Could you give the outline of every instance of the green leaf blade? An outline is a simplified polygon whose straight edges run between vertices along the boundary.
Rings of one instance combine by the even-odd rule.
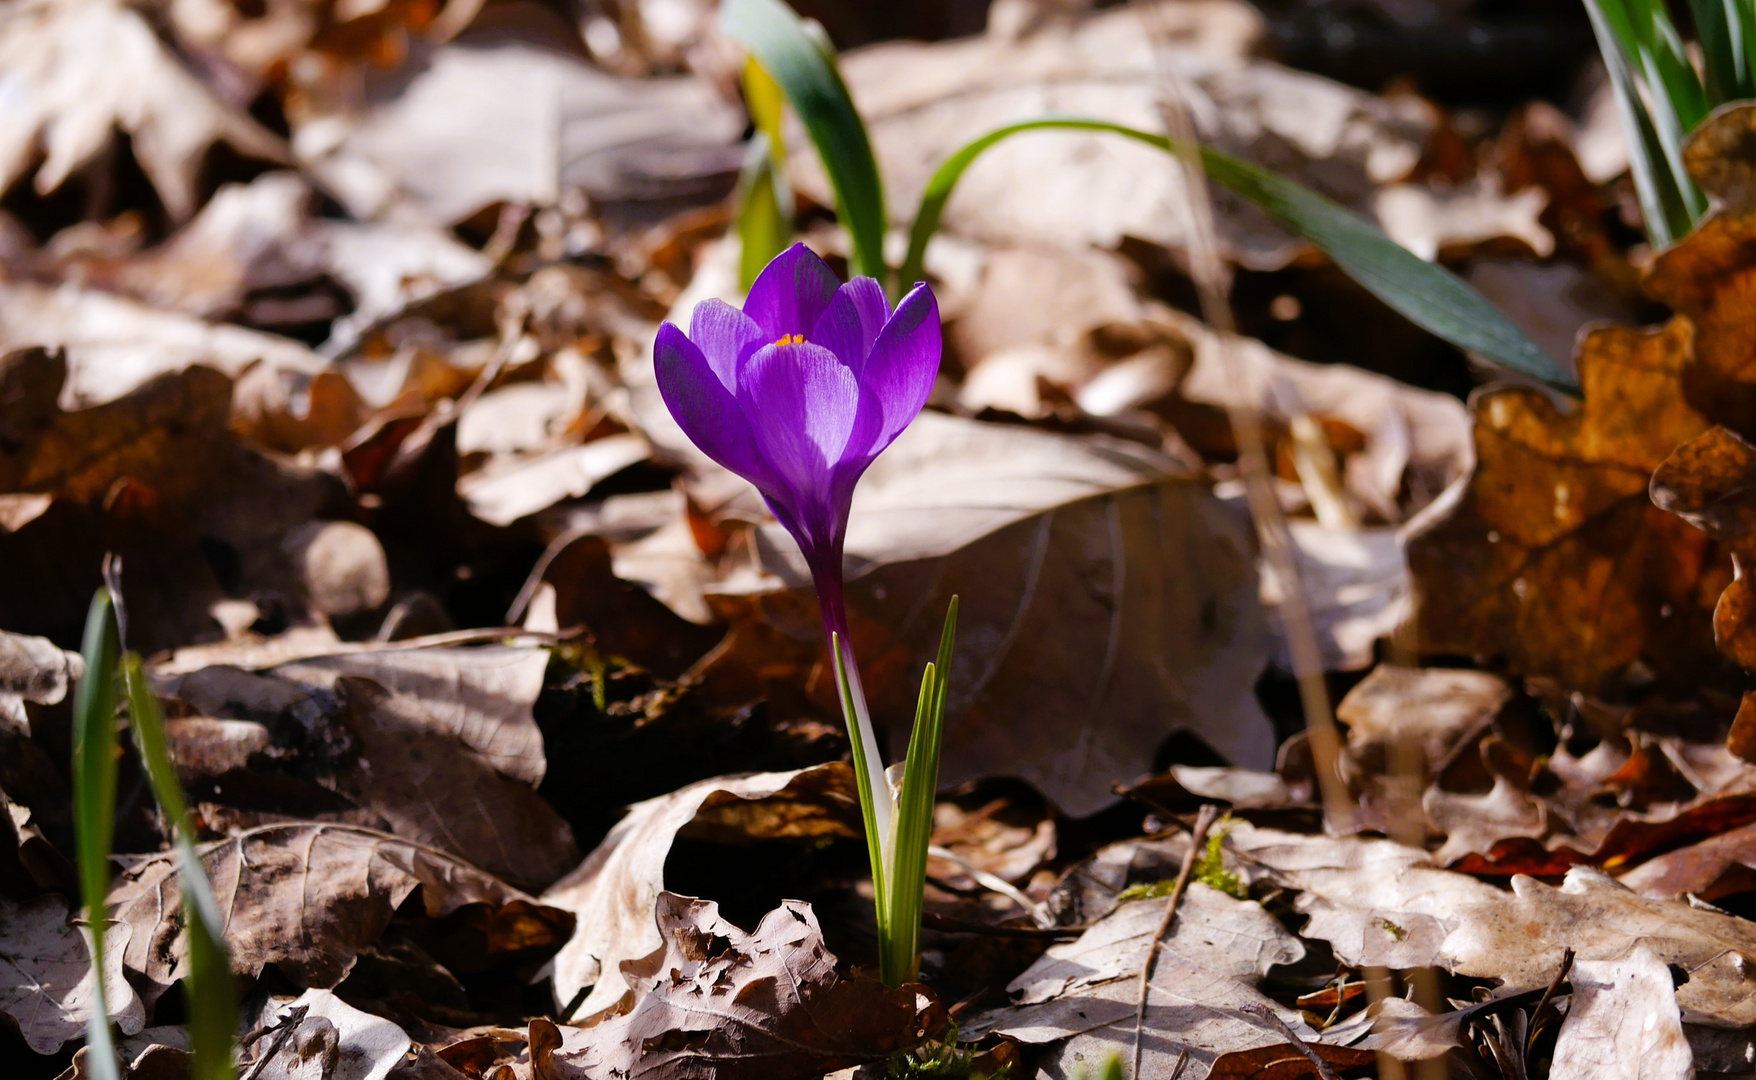
[[[827,42],[813,36],[805,23],[780,0],[727,0],[720,12],[720,30],[744,46],[778,83],[802,120],[836,192],[841,217],[851,236],[853,273],[885,279],[882,245],[886,221],[882,183],[866,129],[854,106]]]
[[[77,868],[88,927],[87,935],[94,969],[94,984],[88,1024],[86,1067],[91,1080],[119,1080],[120,1075],[105,993],[103,961],[117,782],[115,707],[117,674],[121,650],[113,600],[108,589],[100,586],[90,603],[82,645],[85,670],[76,689],[73,710],[73,792]]]
[[[136,748],[159,806],[171,826],[182,882],[184,928],[189,940],[190,971],[186,979],[192,1059],[191,1080],[231,1080],[235,1075],[233,1045],[238,1023],[236,990],[224,938],[224,922],[196,849],[195,825],[170,756],[162,710],[146,679],[138,657],[129,652],[122,663]]]
[[[1424,261],[1389,238],[1381,229],[1309,188],[1254,165],[1203,146],[1199,152],[1208,177],[1254,203],[1321,250],[1359,284],[1417,326],[1461,348],[1568,393],[1577,393],[1577,380],[1563,364],[1555,360],[1471,286],[1444,268]],[[1046,117],[1002,127],[970,143],[946,160],[925,188],[900,276],[904,285],[920,278],[926,247],[941,218],[945,204],[964,171],[984,151],[1004,139],[1028,131],[1059,129],[1109,132],[1169,151],[1174,147],[1167,137],[1104,121],[1070,117]]]

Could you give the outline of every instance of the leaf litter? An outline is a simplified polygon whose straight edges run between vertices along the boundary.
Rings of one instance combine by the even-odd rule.
[[[905,738],[925,619],[955,593],[963,602],[919,983],[882,987],[846,752],[810,587],[753,490],[697,454],[658,405],[649,352],[658,321],[737,288],[727,200],[746,152],[727,52],[701,5],[625,4],[570,21],[530,5],[29,2],[0,18],[0,66],[19,107],[0,131],[0,565],[0,1053],[31,1076],[82,1075],[92,987],[74,884],[66,759],[79,627],[106,551],[122,555],[131,647],[146,653],[244,997],[239,1061],[254,1076],[507,1080],[613,1076],[1082,1075],[1119,1053],[1137,1077],[1393,1075],[1386,1055],[1477,1076],[1687,1076],[1748,1072],[1756,937],[1756,707],[1747,587],[1750,477],[1748,106],[1717,112],[1684,155],[1717,210],[1696,233],[1647,261],[1631,248],[1614,155],[1593,144],[1594,120],[1537,101],[1500,113],[1408,85],[1378,94],[1268,59],[1286,13],[1229,1],[1160,6],[1204,136],[1320,189],[1481,285],[1550,342],[1605,314],[1574,354],[1584,400],[1475,384],[1466,360],[1412,331],[1256,212],[1222,197],[1217,215],[1243,334],[1222,339],[1190,314],[1181,179],[1157,152],[1072,132],[1014,140],[972,169],[926,259],[946,316],[947,360],[929,409],[860,486],[847,547],[851,626],[893,747]],[[844,64],[904,224],[932,166],[994,123],[1060,110],[1155,126],[1161,78],[1136,8],[1001,2],[977,25],[826,23],[854,49]],[[186,1075],[179,986],[189,971],[174,852],[126,754],[103,978],[131,1078]],[[1341,768],[1362,832],[1325,833],[1299,708],[1288,706],[1281,583],[1258,559],[1226,408],[1257,406],[1347,743]],[[811,245],[843,257],[819,163],[794,131],[788,161]],[[1168,922],[1169,893],[1201,806],[1231,811]]]

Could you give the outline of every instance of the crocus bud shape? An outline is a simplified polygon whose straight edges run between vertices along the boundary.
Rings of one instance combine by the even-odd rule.
[[[813,573],[827,630],[847,636],[840,563],[854,485],[870,464],[921,411],[932,389],[943,347],[936,301],[926,284],[915,285],[892,312],[882,286],[873,278],[857,277],[843,285],[821,259],[800,243],[777,256],[755,280],[742,311],[716,299],[697,305],[687,334],[669,322],[660,327],[654,351],[658,385],[671,413],[691,440],[715,461],[750,481],[761,493],[774,516],[797,541]]]

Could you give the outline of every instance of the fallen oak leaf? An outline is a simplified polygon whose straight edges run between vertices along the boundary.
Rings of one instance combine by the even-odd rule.
[[[1256,1009],[1271,1009],[1295,1035],[1314,1045],[1322,1039],[1299,1015],[1273,1002],[1256,988],[1274,965],[1294,963],[1305,955],[1304,947],[1258,904],[1233,898],[1196,882],[1183,895],[1176,918],[1158,950],[1141,1029],[1140,1077],[1168,1077],[1186,1049],[1183,1078],[1197,1080],[1214,1075],[1224,1054],[1285,1045],[1287,1036],[1269,1021],[1249,1014]],[[1076,1063],[1100,1061],[1110,1054],[1129,1054],[1135,1039],[1140,974],[1170,898],[1124,902],[1070,943],[1056,945],[1007,987],[1015,1003],[975,1016],[964,1026],[965,1037],[994,1032],[1020,1042],[1049,1047],[1039,1063],[1047,1075],[1063,1079],[1073,1074]],[[1247,1071],[1216,1075],[1254,1075]]]
[[[374,830],[329,823],[287,823],[259,827],[198,849],[216,895],[224,898],[225,935],[235,971],[254,978],[270,963],[300,986],[332,989],[349,973],[360,950],[377,939],[399,907],[419,888],[425,914],[439,919],[472,907],[489,958],[506,957],[555,947],[572,928],[572,916],[511,887],[448,853]],[[143,996],[155,999],[185,974],[187,959],[179,912],[181,891],[175,851],[128,859],[107,900],[115,918],[132,930],[124,962],[143,982]]]
[[[1489,389],[1473,398],[1477,463],[1471,476],[1410,522],[1405,535],[1419,600],[1420,645],[1425,652],[1504,657],[1516,674],[1552,676],[1568,688],[1599,696],[1646,683],[1685,685],[1712,665],[1705,610],[1730,578],[1721,548],[1650,503],[1647,484],[1672,450],[1705,431],[1708,423],[1685,399],[1681,378],[1691,355],[1692,329],[1681,317],[1653,332],[1611,327],[1591,333],[1579,346],[1578,367],[1584,400],[1573,413],[1564,413],[1542,392],[1524,388]]]
[[[1756,106],[1743,102],[1716,111],[1690,136],[1684,151],[1684,165],[1702,189],[1715,196],[1721,207],[1683,239],[1656,257],[1644,278],[1645,291],[1691,319],[1696,328],[1695,359],[1684,373],[1683,384],[1690,403],[1713,420],[1746,434],[1756,434],[1756,342],[1750,314],[1756,304],[1756,208],[1747,179],[1751,157],[1748,137],[1756,116]]]
[[[911,983],[892,990],[868,974],[839,977],[810,904],[787,900],[748,934],[721,918],[715,903],[661,892],[653,908],[660,946],[647,956],[620,964],[633,998],[627,1007],[587,1028],[565,1028],[557,1047],[551,1034],[532,1025],[532,1062],[536,1080],[580,1080],[609,1076],[651,1076],[679,1080],[794,1080],[876,1060],[916,1045],[945,1019],[941,1008],[924,988]]]
[[[1549,984],[1566,948],[1574,949],[1580,964],[1618,960],[1638,946],[1647,949],[1662,964],[1680,966],[1690,977],[1675,993],[1685,1021],[1720,1027],[1746,1027],[1756,1024],[1756,993],[1746,972],[1756,960],[1756,924],[1716,910],[1642,897],[1593,868],[1575,867],[1559,889],[1520,875],[1511,879],[1512,894],[1456,910],[1457,927],[1445,941],[1438,960],[1448,969],[1469,977],[1499,979],[1509,988],[1533,988]]]
[[[689,827],[721,839],[856,837],[860,835],[852,772],[845,763],[836,762],[801,770],[713,778],[693,784],[671,794],[636,804],[579,867],[543,892],[541,902],[576,913],[575,932],[554,958],[552,975],[556,1005],[574,1016],[591,1015],[613,1006],[627,990],[619,965],[644,956],[662,943],[652,915],[662,893],[665,861],[678,834]]]

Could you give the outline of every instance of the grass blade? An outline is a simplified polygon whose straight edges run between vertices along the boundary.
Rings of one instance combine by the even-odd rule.
[[[740,242],[740,279],[742,288],[747,292],[768,262],[783,251],[791,239],[793,220],[791,192],[772,154],[773,146],[765,132],[758,131],[750,144],[739,183],[736,227]]]
[[[224,923],[195,847],[194,823],[170,757],[162,712],[142,670],[139,658],[131,653],[122,660],[135,745],[160,808],[171,827],[180,867],[185,928],[188,935],[190,971],[186,979],[192,1059],[191,1080],[231,1080],[235,1076],[233,1045],[238,1023],[235,986],[224,939]]]
[[[891,963],[903,980],[917,976],[923,893],[939,773],[949,669],[954,645],[959,599],[954,595],[950,602],[936,663],[929,663],[925,671],[905,763],[897,823],[897,840],[890,894],[892,898],[891,930],[897,955]]]
[[[73,723],[73,795],[78,873],[88,926],[87,935],[94,971],[94,984],[88,1028],[86,1066],[89,1080],[119,1080],[119,1069],[106,1000],[103,962],[117,781],[115,707],[120,644],[111,594],[107,588],[98,588],[88,611],[82,647],[85,671],[75,692]]]
[[[1691,210],[1691,200],[1704,202],[1678,161],[1674,164],[1639,93],[1623,44],[1634,36],[1619,0],[1584,0],[1612,84],[1629,149],[1630,164],[1649,239],[1655,247],[1667,247],[1689,232],[1700,213]]]
[[[832,633],[830,641],[838,689],[849,737],[864,829],[872,873],[881,962],[887,952],[885,945],[890,935],[890,902],[884,852],[886,840],[875,812],[875,798],[891,798],[888,790],[874,790],[874,776],[882,780],[866,757],[852,682],[848,672],[848,647],[838,633]]]
[[[742,76],[745,101],[758,131],[749,146],[739,185],[737,227],[740,243],[740,275],[742,287],[747,292],[764,266],[786,247],[792,236],[795,207],[792,192],[784,174],[785,151],[781,120],[785,101],[784,91],[754,56],[747,57]]]
[[[1756,96],[1756,85],[1751,84],[1749,36],[1752,21],[1746,0],[1689,0],[1704,59],[1703,80],[1710,108],[1729,101]]]
[[[799,115],[816,148],[837,195],[839,213],[852,238],[852,272],[885,280],[882,245],[886,221],[882,184],[866,130],[841,77],[829,44],[780,0],[727,0],[720,12],[721,31],[744,46],[775,79]]]
[[[1301,184],[1210,148],[1199,148],[1208,177],[1259,206],[1328,255],[1352,279],[1416,325],[1457,346],[1561,390],[1577,394],[1576,379],[1474,289],[1445,268],[1428,263],[1398,245],[1373,224]],[[1108,132],[1171,151],[1169,138],[1105,121],[1065,117],[1047,117],[1002,127],[966,145],[944,163],[926,186],[899,279],[905,287],[920,278],[927,243],[937,228],[946,203],[961,175],[982,152],[1012,135],[1035,130],[1064,129]]]

